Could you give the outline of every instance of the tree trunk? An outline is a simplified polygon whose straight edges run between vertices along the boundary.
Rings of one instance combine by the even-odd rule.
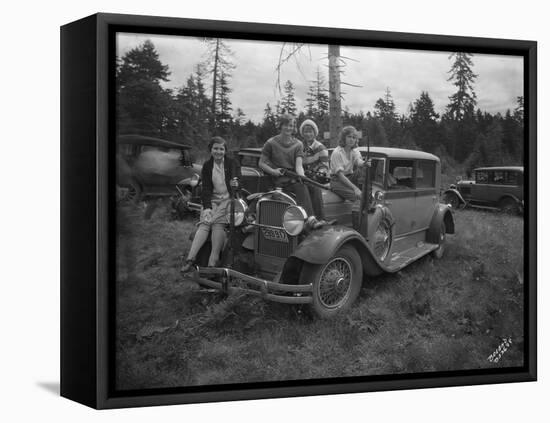
[[[213,73],[213,88],[212,93],[211,116],[212,121],[211,126],[211,130],[214,132],[216,123],[216,98],[217,88],[218,72],[219,50],[219,46],[220,40],[217,38],[216,43],[214,62]]]
[[[335,148],[338,144],[337,139],[342,127],[341,108],[340,69],[339,70],[340,46],[329,45],[328,51],[329,57],[329,114],[330,146]]]

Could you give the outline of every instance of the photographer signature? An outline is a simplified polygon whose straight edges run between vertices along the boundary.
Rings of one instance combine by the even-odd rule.
[[[508,338],[503,340],[496,350],[487,358],[489,362],[492,362],[497,363],[503,355],[511,345],[512,343],[512,338]]]

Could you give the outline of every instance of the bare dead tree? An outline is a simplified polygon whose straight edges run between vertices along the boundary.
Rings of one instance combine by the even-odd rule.
[[[342,108],[341,103],[342,99],[341,84],[355,87],[360,87],[357,85],[351,84],[341,81],[341,74],[345,73],[342,69],[346,64],[345,60],[340,55],[340,46],[328,45],[329,91],[329,116],[330,146],[337,146],[337,137],[342,127]],[[301,43],[292,45],[288,52],[286,42],[282,47],[279,56],[278,63],[276,67],[277,75],[276,87],[281,91],[281,86],[280,79],[282,67],[293,58],[295,60],[299,70],[303,75],[297,59],[297,56],[306,44]],[[350,61],[354,59],[344,58]]]

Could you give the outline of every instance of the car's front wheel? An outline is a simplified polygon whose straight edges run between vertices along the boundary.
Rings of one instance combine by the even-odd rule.
[[[320,265],[307,263],[303,266],[301,277],[302,283],[312,283],[313,288],[312,297],[313,297],[312,308],[315,314],[323,318],[330,318],[349,308],[355,300],[360,292],[362,276],[362,266],[360,257],[357,251],[352,246],[346,245],[339,249],[335,255],[325,264]]]

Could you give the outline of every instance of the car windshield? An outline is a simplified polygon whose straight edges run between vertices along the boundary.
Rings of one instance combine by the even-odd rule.
[[[369,170],[371,182],[382,186],[384,185],[384,170],[385,160],[381,158],[372,158],[371,165]]]

